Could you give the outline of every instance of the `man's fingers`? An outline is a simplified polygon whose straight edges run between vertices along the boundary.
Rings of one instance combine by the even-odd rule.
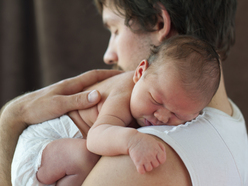
[[[66,108],[66,112],[73,110],[86,109],[91,107],[95,105],[100,101],[101,97],[100,93],[98,91],[94,90],[92,91],[87,91],[72,95],[68,96],[66,96],[66,100],[64,108]]]
[[[59,95],[60,94],[69,95],[77,93],[81,91],[87,87],[103,80],[113,76],[121,73],[121,71],[115,70],[90,70],[92,71],[88,71],[78,76],[64,80],[61,81],[57,84],[60,84],[58,91],[57,89]]]
[[[17,114],[18,114],[22,117],[22,121],[25,123],[29,124],[33,124],[42,122],[46,120],[53,119],[74,110],[85,109],[89,108],[95,105],[101,100],[101,96],[99,92],[95,90],[91,91],[86,91],[72,95],[55,95],[48,97],[43,97],[37,99],[34,98],[32,100],[28,99],[28,103],[26,100],[26,103],[22,109],[19,108]],[[16,105],[19,104],[15,102],[14,104]],[[22,101],[20,105],[23,105]],[[31,98],[33,97],[31,97],[27,95],[27,96]]]
[[[99,102],[101,97],[99,92],[96,90],[94,90],[89,93],[88,94],[87,98],[89,103],[92,104],[98,103]]]
[[[88,80],[87,80],[85,85],[87,86],[103,80],[118,74],[122,73],[122,71],[116,70],[92,70],[85,73],[85,75],[87,75]],[[89,82],[91,83],[88,83]]]

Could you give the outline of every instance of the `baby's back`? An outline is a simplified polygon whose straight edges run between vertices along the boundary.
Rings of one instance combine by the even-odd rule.
[[[97,118],[106,99],[111,99],[111,95],[112,96],[122,93],[124,91],[131,94],[134,84],[132,79],[133,77],[134,72],[127,72],[120,74],[107,79],[92,86],[87,88],[86,90],[97,90],[100,92],[101,96],[101,100],[97,105],[92,107],[88,109],[83,110],[73,111],[67,114],[70,116],[70,117],[75,123],[80,130],[84,137],[86,137],[89,129],[93,125]]]

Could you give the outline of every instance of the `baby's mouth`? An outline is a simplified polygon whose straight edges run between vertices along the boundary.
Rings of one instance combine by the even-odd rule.
[[[153,126],[153,123],[152,123],[146,119],[145,120],[145,125],[148,126]]]

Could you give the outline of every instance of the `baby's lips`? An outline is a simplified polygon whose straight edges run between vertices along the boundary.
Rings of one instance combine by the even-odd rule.
[[[145,121],[145,125],[148,126],[154,126],[154,124],[148,120],[146,118]]]

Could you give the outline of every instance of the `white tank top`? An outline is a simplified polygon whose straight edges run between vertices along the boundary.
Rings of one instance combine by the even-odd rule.
[[[141,132],[155,135],[163,140],[175,150],[182,160],[187,168],[191,178],[193,186],[248,186],[248,140],[244,118],[243,118],[242,114],[236,105],[230,100],[229,100],[233,108],[233,115],[232,117],[221,111],[213,108],[208,107],[204,109],[201,115],[200,115],[194,120],[183,125],[175,126],[151,126],[138,129]]]

